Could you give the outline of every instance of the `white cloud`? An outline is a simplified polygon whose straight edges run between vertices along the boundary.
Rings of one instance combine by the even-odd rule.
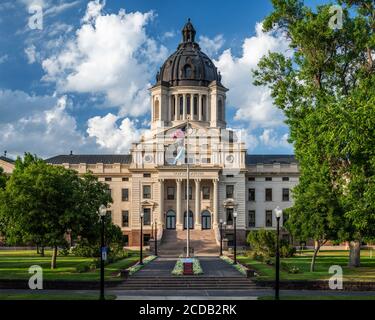
[[[32,64],[36,62],[37,58],[36,47],[34,45],[30,45],[24,50],[29,64]]]
[[[163,62],[167,55],[167,49],[157,44],[154,39],[148,37],[145,28],[147,24],[153,17],[153,12],[142,13],[138,12],[126,13],[123,9],[117,14],[103,14],[104,2],[92,1],[88,5],[81,27],[77,31],[75,37],[68,41],[58,53],[44,60],[42,65],[46,73],[44,80],[56,82],[59,92],[72,92],[98,94],[102,94],[106,97],[107,105],[119,107],[119,116],[139,116],[149,111],[149,95],[147,90],[156,72],[157,67]]]
[[[84,137],[77,129],[77,124],[75,119],[66,112],[67,104],[67,97],[63,96],[57,100],[55,105],[53,105],[47,110],[34,112],[31,116],[23,116],[18,119],[2,125],[2,133],[0,137],[0,145],[11,154],[16,155],[21,155],[25,152],[31,152],[43,157],[47,157],[62,153],[66,154],[71,150],[78,150],[83,153],[86,150],[95,150],[94,144],[91,140]]]
[[[173,31],[168,31],[163,34],[162,39],[166,39],[173,38],[176,34],[176,32],[172,30]]]
[[[281,148],[292,149],[292,145],[288,142],[289,137],[288,133],[282,135],[281,137],[277,135],[276,131],[273,129],[265,129],[259,139],[264,145],[265,146],[269,148]]]
[[[67,3],[61,3],[55,6],[52,6],[47,9],[44,13],[45,15],[54,16],[59,14],[76,6],[82,1],[79,0],[77,1],[75,1]]]
[[[0,56],[0,64],[5,63],[8,59],[9,58],[7,54]]]
[[[274,106],[273,102],[268,88],[256,87],[253,84],[252,69],[256,69],[258,63],[262,57],[270,51],[275,52],[287,52],[288,48],[288,42],[282,34],[276,33],[277,34],[265,33],[262,30],[262,23],[256,24],[256,35],[245,39],[242,46],[242,54],[239,58],[233,55],[230,49],[224,51],[215,63],[221,72],[223,84],[231,90],[228,93],[228,104],[236,108],[235,119],[241,121],[248,123],[251,129],[258,128],[271,128],[283,125],[283,113]]]
[[[4,90],[0,89],[0,124],[2,125],[6,123],[12,122],[23,117],[29,117],[38,112],[44,111],[49,109],[54,106],[57,102],[57,98],[52,96],[40,96],[30,95],[22,91],[16,90],[15,91],[9,90]]]
[[[208,37],[204,36],[200,36],[199,39],[199,44],[203,52],[207,54],[209,57],[216,56],[219,51],[223,46],[225,42],[223,35],[220,34],[211,39]]]
[[[103,149],[110,152],[119,153],[128,153],[133,142],[139,142],[141,137],[145,132],[144,130],[136,128],[136,123],[128,118],[123,119],[110,113],[103,117],[99,117],[99,116],[89,119],[87,132],[91,138],[95,138],[97,144]],[[120,125],[116,124],[121,120]]]

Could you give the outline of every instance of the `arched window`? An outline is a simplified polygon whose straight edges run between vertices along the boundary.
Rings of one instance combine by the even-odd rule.
[[[159,109],[160,109],[159,106],[159,100],[156,100],[154,104],[154,119],[155,121],[160,120]]]
[[[189,79],[192,77],[192,67],[188,64],[184,66],[184,78]]]
[[[193,113],[194,111],[194,116],[197,116],[198,114],[198,99],[195,95],[194,100],[194,108]]]
[[[180,116],[182,116],[184,112],[183,111],[183,96],[180,96],[179,102]]]
[[[191,96],[189,95],[187,95],[187,115],[190,115],[191,113]]]
[[[218,120],[224,120],[223,115],[223,104],[221,99],[219,99],[218,104]]]
[[[206,95],[202,96],[202,117],[203,121],[207,121],[207,111],[206,100],[206,96],[204,96]]]

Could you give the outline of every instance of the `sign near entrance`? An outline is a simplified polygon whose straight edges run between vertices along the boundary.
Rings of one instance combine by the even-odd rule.
[[[108,248],[106,247],[102,247],[101,250],[101,256],[103,261],[106,261],[107,259],[107,254]]]

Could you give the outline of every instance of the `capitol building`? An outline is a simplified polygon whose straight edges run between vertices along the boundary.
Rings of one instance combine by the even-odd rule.
[[[221,76],[211,59],[203,52],[195,40],[196,32],[189,19],[182,31],[182,40],[177,49],[163,64],[156,76],[156,82],[150,90],[151,124],[150,133],[141,137],[139,141],[133,144],[129,154],[119,155],[59,155],[45,160],[50,164],[63,166],[81,173],[91,172],[110,187],[113,202],[108,209],[114,223],[121,227],[127,246],[138,246],[140,242],[140,213],[143,212],[143,238],[146,245],[156,232],[161,247],[182,250],[185,245],[185,231],[189,226],[194,252],[204,252],[205,244],[218,245],[220,238],[220,225],[224,230],[224,236],[229,246],[233,245],[234,235],[234,220],[236,220],[237,244],[244,244],[249,231],[264,228],[273,229],[277,226],[274,210],[277,206],[283,209],[291,206],[293,202],[291,190],[298,182],[299,176],[298,163],[293,155],[249,155],[239,131],[227,129],[226,114],[227,101],[226,96],[228,89],[223,86]],[[177,151],[174,133],[185,129],[184,147],[184,158],[176,161]],[[0,166],[12,165],[2,156]]]

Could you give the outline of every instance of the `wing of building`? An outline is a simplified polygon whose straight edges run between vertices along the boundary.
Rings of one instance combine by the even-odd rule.
[[[208,230],[216,242],[219,238],[219,226],[221,221],[227,223],[225,232],[230,244],[233,240],[234,211],[237,213],[237,229],[238,241],[243,243],[249,230],[260,228],[275,228],[275,219],[273,211],[277,205],[283,208],[291,206],[292,202],[290,191],[298,182],[299,171],[297,161],[293,155],[248,155],[239,132],[226,129],[226,94],[228,90],[221,82],[221,75],[209,57],[201,51],[195,40],[196,31],[189,20],[182,30],[182,41],[175,52],[165,62],[156,76],[156,84],[150,89],[151,101],[151,134],[140,138],[140,142],[133,144],[130,155],[60,155],[46,160],[49,164],[58,165],[77,170],[80,174],[91,171],[110,186],[114,202],[110,209],[114,223],[120,226],[129,245],[134,246],[139,244],[140,234],[140,212],[144,212],[144,236],[145,241],[151,237],[156,223],[158,228],[158,240],[162,239],[171,230],[181,231],[189,224],[196,234]],[[184,162],[175,164],[177,149],[174,133],[179,130],[186,129],[187,121],[191,127],[187,129],[184,144],[186,152]],[[187,167],[189,166],[189,217],[187,220]]]
[[[1,166],[6,174],[10,174],[12,173],[14,168],[15,162],[14,160],[9,158],[4,155],[5,156],[0,156],[0,168]]]

